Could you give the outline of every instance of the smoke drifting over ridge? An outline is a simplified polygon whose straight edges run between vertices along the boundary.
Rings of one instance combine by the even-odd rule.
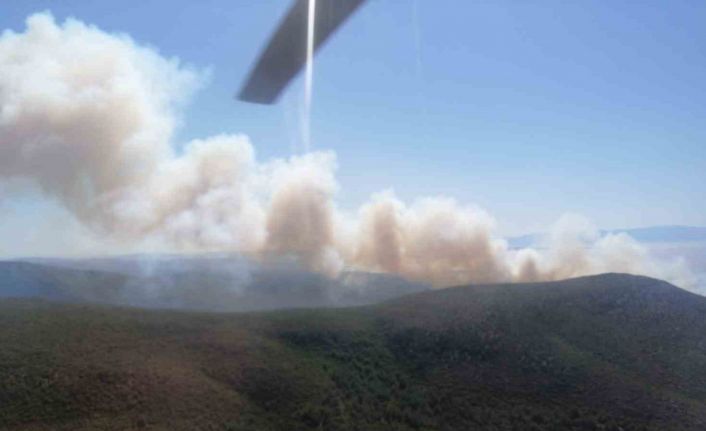
[[[475,282],[550,280],[609,271],[632,272],[664,278],[688,288],[691,278],[682,266],[652,262],[646,252],[627,235],[598,236],[597,231],[579,216],[562,217],[543,249],[510,250],[505,241],[494,234],[494,219],[481,209],[461,205],[451,198],[424,198],[407,205],[389,192],[378,193],[355,214],[346,214],[336,209],[336,158],[333,152],[316,152],[284,159],[258,161],[248,137],[241,135],[218,135],[186,143],[183,153],[175,152],[171,143],[180,107],[199,84],[202,74],[137,44],[125,35],[110,34],[72,19],[59,26],[50,14],[36,14],[27,19],[27,29],[21,33],[6,31],[0,37],[0,180],[21,179],[35,183],[46,196],[57,201],[96,233],[126,242],[159,241],[176,250],[237,252],[255,258],[294,257],[305,267],[332,276],[347,267],[394,273],[413,279],[441,285]]]

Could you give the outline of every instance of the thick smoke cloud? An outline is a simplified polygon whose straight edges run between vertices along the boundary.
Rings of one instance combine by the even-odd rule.
[[[596,230],[580,217],[567,216],[557,223],[543,248],[512,251],[494,232],[494,220],[481,209],[462,205],[449,198],[424,198],[406,205],[389,191],[376,195],[355,214],[344,214],[336,208],[335,154],[318,152],[260,163],[248,138],[241,135],[219,135],[186,143],[181,152],[174,151],[173,133],[178,123],[178,110],[203,79],[203,74],[139,45],[126,36],[107,33],[72,19],[60,25],[48,13],[30,16],[24,33],[4,32],[0,38],[0,179],[34,182],[48,198],[55,200],[98,235],[129,243],[158,240],[174,250],[236,252],[255,259],[292,258],[308,268],[332,276],[346,267],[393,273],[439,286],[472,282],[549,280],[608,271],[640,273],[665,278],[687,285],[689,281],[681,267],[655,264],[638,244],[623,234],[600,238]]]
[[[353,261],[359,266],[376,270],[399,273],[409,278],[428,281],[438,285],[458,284],[470,281],[489,282],[512,279],[507,255],[507,247],[503,240],[495,239],[492,234],[494,225],[492,218],[481,210],[461,207],[455,201],[445,198],[423,198],[408,207],[389,192],[377,196],[361,210],[357,250]]]

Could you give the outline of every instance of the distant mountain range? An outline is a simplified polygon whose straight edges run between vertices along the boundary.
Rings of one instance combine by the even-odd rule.
[[[12,261],[0,261],[0,297],[38,297],[69,302],[85,302],[146,307],[222,311],[245,311],[305,307],[335,307],[371,304],[403,295],[429,289],[428,285],[408,281],[394,275],[351,271],[344,272],[336,279],[305,271],[290,262],[283,261],[265,264],[260,264],[235,256],[212,254],[195,256],[163,255],[142,255],[84,259],[35,259]]]
[[[323,430],[509,430],[704,431],[706,419],[706,299],[659,280],[621,274],[607,274],[557,282],[456,287],[411,294],[373,306],[243,313],[203,313],[63,304],[33,299],[0,299],[0,429],[11,431],[68,430]],[[25,271],[39,268],[15,268],[17,280],[23,280]],[[75,281],[98,275],[63,274]],[[56,276],[50,270],[39,281]]]
[[[626,233],[636,240],[645,243],[675,243],[706,242],[706,227],[682,226],[654,226],[643,228],[600,230],[601,235],[621,233]],[[508,242],[511,248],[524,248],[539,244],[544,235],[540,233],[526,235],[508,238]]]

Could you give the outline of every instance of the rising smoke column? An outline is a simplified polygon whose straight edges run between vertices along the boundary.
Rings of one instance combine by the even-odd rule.
[[[272,192],[268,210],[266,230],[268,234],[265,248],[265,252],[277,255],[289,255],[298,257],[303,264],[310,269],[334,276],[344,267],[335,245],[336,232],[333,199],[337,186],[333,173],[335,166],[335,157],[333,153],[319,152],[293,158],[288,161],[278,161],[274,163],[270,172]]]
[[[127,243],[160,240],[176,251],[230,251],[257,258],[288,257],[313,270],[333,276],[345,267],[394,273],[439,286],[475,282],[550,280],[607,271],[622,271],[648,274],[687,284],[679,268],[654,264],[640,246],[625,235],[602,237],[581,218],[564,216],[556,225],[543,249],[512,250],[494,233],[495,222],[488,213],[445,197],[420,198],[407,205],[389,192],[376,194],[354,216],[337,210],[335,200],[339,187],[335,179],[336,157],[332,152],[315,152],[296,157],[260,162],[246,135],[218,135],[187,142],[178,153],[172,140],[182,106],[204,79],[204,73],[164,57],[124,35],[110,34],[71,18],[59,26],[49,13],[31,15],[24,33],[4,32],[0,37],[0,181],[17,179],[34,184],[48,198],[57,201],[99,236],[117,238]]]
[[[452,199],[444,198],[426,198],[416,201],[409,207],[395,198],[391,191],[376,196],[361,209],[357,252],[354,260],[360,266],[382,271],[398,273],[412,279],[428,281],[438,285],[458,284],[470,281],[480,282],[506,281],[512,277],[506,256],[506,242],[493,237],[494,220],[482,210],[461,206]]]

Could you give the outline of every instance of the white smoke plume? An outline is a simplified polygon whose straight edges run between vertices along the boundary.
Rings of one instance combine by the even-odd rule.
[[[511,272],[507,256],[507,247],[505,241],[493,237],[494,222],[491,217],[481,210],[461,207],[455,201],[445,198],[422,198],[408,207],[388,192],[376,196],[360,211],[360,224],[356,252],[352,261],[362,267],[401,274],[411,279],[422,280],[438,285],[458,284],[470,281],[481,282],[503,281],[511,279]]]
[[[585,218],[575,214],[566,214],[557,221],[545,239],[540,251],[527,249],[517,251],[513,257],[514,279],[523,281],[557,280],[578,276],[609,272],[621,272],[646,275],[658,278],[666,279],[682,287],[691,288],[695,287],[696,280],[683,261],[677,260],[672,261],[656,260],[650,256],[645,247],[624,233],[600,235],[599,230]]]
[[[655,264],[638,244],[623,234],[599,238],[597,231],[581,218],[565,217],[558,222],[545,248],[512,250],[494,234],[495,220],[481,209],[465,206],[447,198],[424,198],[407,205],[388,191],[374,196],[353,216],[337,210],[336,156],[329,152],[316,152],[293,158],[259,162],[247,137],[240,135],[219,135],[186,143],[182,152],[176,152],[172,141],[180,107],[198,86],[203,74],[138,44],[125,35],[111,34],[73,19],[58,25],[49,13],[28,17],[26,30],[20,33],[5,31],[0,37],[0,180],[34,182],[48,198],[55,200],[97,234],[128,243],[159,240],[176,250],[237,252],[253,258],[292,257],[308,268],[333,276],[346,267],[393,273],[439,286],[472,282],[551,280],[608,271],[640,273],[666,278],[684,285],[690,282],[681,268]]]

